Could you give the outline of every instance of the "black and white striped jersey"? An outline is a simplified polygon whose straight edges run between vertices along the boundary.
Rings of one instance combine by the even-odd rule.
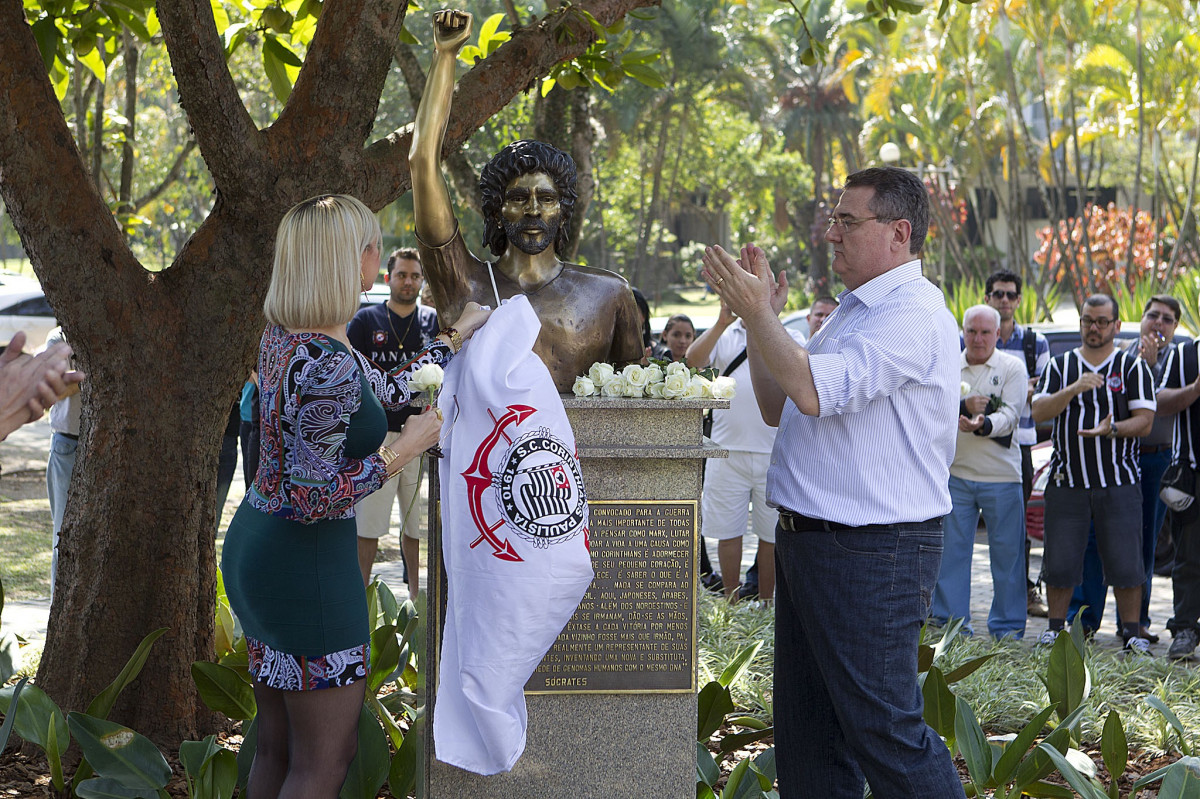
[[[1080,437],[1077,431],[1095,428],[1111,413],[1116,422],[1130,418],[1131,411],[1141,408],[1154,409],[1156,405],[1153,372],[1141,358],[1117,349],[1098,367],[1089,366],[1077,348],[1052,358],[1040,380],[1034,396],[1054,394],[1079,379],[1084,370],[1098,373],[1106,379],[1102,388],[1086,391],[1072,398],[1065,410],[1054,419],[1052,435],[1054,450],[1050,464],[1050,480],[1058,486],[1076,488],[1096,488],[1136,484],[1140,481],[1138,438]]]
[[[1172,347],[1167,358],[1160,388],[1183,388],[1192,384],[1200,374],[1200,340],[1195,340]],[[1200,403],[1195,403],[1182,411],[1175,417],[1173,439],[1173,460],[1180,461],[1186,458],[1193,468],[1197,468],[1197,449],[1200,444]]]

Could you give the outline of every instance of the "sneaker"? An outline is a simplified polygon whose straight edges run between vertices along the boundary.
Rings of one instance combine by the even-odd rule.
[[[1138,655],[1152,656],[1150,649],[1151,644],[1148,640],[1139,636],[1134,636],[1125,640],[1123,648],[1125,652]]]
[[[701,576],[701,584],[708,590],[718,594],[724,594],[723,583],[721,575],[714,573]]]
[[[1048,630],[1043,631],[1037,642],[1038,645],[1053,645],[1061,631],[1046,629]]]
[[[1041,598],[1037,586],[1029,588],[1028,592],[1027,611],[1028,616],[1044,618],[1048,617],[1048,610]]]
[[[1174,659],[1190,659],[1193,655],[1194,651],[1200,643],[1200,636],[1194,628],[1185,628],[1173,633],[1173,640],[1168,651],[1168,657]]]

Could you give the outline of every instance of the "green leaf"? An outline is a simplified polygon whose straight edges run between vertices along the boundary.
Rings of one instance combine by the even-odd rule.
[[[703,687],[698,697],[698,717],[697,740],[703,743],[707,741],[716,730],[720,728],[726,715],[735,709],[729,689],[716,681],[711,681]]]
[[[1039,712],[1016,736],[1012,741],[1008,743],[993,769],[993,777],[996,784],[1003,785],[1009,782],[1025,754],[1033,745],[1048,720],[1055,710],[1055,706],[1051,705]]]
[[[230,718],[244,720],[253,718],[256,713],[256,704],[252,688],[237,671],[220,664],[202,661],[192,663],[191,672],[201,698],[210,709],[224,714]]]
[[[1195,799],[1200,796],[1200,758],[1186,756],[1168,767],[1158,793],[1159,799]]]
[[[135,651],[117,676],[87,707],[85,714],[99,718],[106,718],[120,693],[139,675],[147,659],[152,645],[169,629],[164,627],[153,631],[144,637]]]
[[[171,769],[162,754],[147,738],[119,724],[85,714],[74,712],[68,714],[68,725],[90,765],[99,776],[117,780],[126,786],[156,791],[166,785],[171,776]]]
[[[963,756],[974,784],[978,787],[982,787],[989,782],[992,772],[992,752],[985,735],[968,703],[962,697],[957,697],[954,725],[955,735],[959,750]]]
[[[696,799],[717,799],[711,787],[701,782],[697,782]]]
[[[264,37],[264,45],[262,49],[262,56],[264,69],[272,87],[272,91],[281,102],[286,102],[292,89],[292,83],[284,64],[265,43],[266,39]]]
[[[1051,650],[1044,680],[1050,700],[1056,707],[1060,719],[1064,718],[1080,706],[1090,692],[1090,676],[1088,668],[1075,643],[1069,636],[1059,634]]]
[[[351,764],[345,781],[339,795],[339,799],[373,799],[389,776],[390,754],[387,737],[372,712],[364,704],[360,711],[358,726],[358,750]]]
[[[120,781],[109,778],[96,777],[80,782],[75,789],[75,794],[82,799],[154,799],[158,795],[154,792],[135,788],[125,787]]]
[[[910,2],[907,0],[889,0],[889,5],[894,8],[904,11],[910,14],[920,14],[924,9],[924,5],[920,3]]]
[[[250,770],[253,762],[257,741],[257,718],[247,723],[243,723],[242,728],[243,741],[237,755],[238,779],[238,785],[244,788],[247,783]]]
[[[77,53],[75,55],[76,60],[90,71],[101,83],[105,83],[107,66],[97,48],[93,48],[88,52],[83,54]]]
[[[1190,740],[1182,723],[1174,712],[1157,696],[1149,694],[1145,698],[1145,702],[1160,713],[1176,732],[1179,738],[1181,751],[1186,755],[1191,755],[1191,749]]]
[[[952,684],[963,679],[973,673],[988,661],[1000,653],[992,653],[980,657],[974,658],[962,664],[957,668],[946,674],[945,678],[946,684]]]
[[[776,757],[775,750],[773,746],[762,752],[751,761],[750,769],[760,776],[760,786],[764,792],[771,790],[777,778]]]
[[[12,715],[15,719],[13,730],[23,739],[45,749],[47,744],[46,733],[50,720],[54,719],[56,727],[55,732],[57,738],[63,741],[67,740],[70,733],[66,721],[57,705],[38,686],[32,684],[24,686],[15,713],[10,713],[12,698],[15,693],[15,686],[8,686],[0,690],[0,712],[4,712],[6,716]]]
[[[60,792],[64,786],[64,782],[61,758],[61,749],[56,731],[57,727],[54,719],[50,719],[47,726],[45,751],[51,773],[51,785]]]
[[[217,752],[212,755],[205,763],[201,770],[196,783],[196,796],[201,797],[211,797],[211,799],[231,799],[237,784],[238,774],[238,766],[237,757],[232,751],[219,747]]]
[[[1068,761],[1066,757],[1046,742],[1038,743],[1038,749],[1044,752],[1050,759],[1070,786],[1084,799],[1108,799],[1103,792],[1092,781],[1085,777]]]
[[[697,782],[710,786],[714,786],[721,776],[719,767],[711,753],[703,743],[697,742]]]
[[[396,669],[399,664],[400,649],[395,626],[391,624],[385,624],[372,632],[370,638],[370,663],[368,681],[368,690],[372,693],[376,692]]]
[[[773,735],[773,726],[765,729],[727,735],[721,740],[720,751],[724,754],[735,751],[755,742],[769,738]]]
[[[62,41],[62,35],[57,26],[53,17],[46,16],[38,20],[31,25],[31,29],[36,41],[43,60],[44,66],[48,72],[52,67]]]
[[[749,769],[750,761],[748,758],[739,762],[733,769],[721,794],[722,799],[761,799],[762,792],[756,775],[752,774]]]
[[[1143,775],[1133,783],[1131,796],[1136,795],[1139,790],[1143,787],[1164,778],[1166,774],[1175,763],[1160,768],[1150,773]],[[1185,758],[1180,758],[1181,761]]]
[[[764,642],[759,640],[739,651],[717,679],[718,683],[727,688],[739,678],[762,647]]]
[[[28,681],[29,677],[23,677],[18,682],[13,689],[8,701],[8,705],[6,709],[4,722],[0,729],[0,753],[5,749],[15,723],[17,715],[16,713],[8,712],[8,708],[11,708],[13,702],[17,703],[18,708],[20,707],[19,698]]]
[[[16,636],[11,633],[0,635],[0,684],[4,684],[16,673],[19,660],[19,642]],[[2,612],[2,601],[0,601],[0,612]],[[0,746],[0,751],[4,747]]]
[[[285,65],[297,68],[303,66],[303,60],[282,40],[272,33],[265,33],[263,41],[264,50],[269,50],[274,55]]]
[[[1065,725],[1060,725],[1024,758],[1017,770],[1016,778],[1013,783],[1014,790],[1018,791],[1040,780],[1054,770],[1054,763],[1041,748],[1048,745],[1061,752],[1065,752],[1069,745],[1070,737],[1070,729]]]
[[[1123,775],[1127,765],[1128,750],[1127,738],[1118,712],[1114,709],[1109,712],[1104,724],[1101,741],[1101,754],[1106,768],[1114,782]]]
[[[230,25],[230,21],[222,3],[218,0],[210,0],[210,4],[216,28],[218,35],[223,34]]]
[[[419,762],[423,747],[423,721],[417,721],[411,726],[401,745],[393,756],[388,775],[388,783],[391,794],[396,797],[407,796],[415,786],[418,774]]]
[[[181,743],[179,749],[179,759],[187,774],[193,778],[197,776],[203,766],[211,756],[222,749],[215,741],[215,735],[209,735],[201,741],[186,741]]]
[[[1069,788],[1062,785],[1041,781],[1037,781],[1026,787],[1025,791],[1021,796],[1039,797],[1047,799],[1077,799],[1077,794]]]
[[[956,738],[955,726],[956,710],[956,698],[949,688],[946,679],[938,667],[931,666],[922,686],[924,702],[924,719],[932,729],[944,738]]]
[[[658,72],[647,64],[622,64],[622,69],[628,76],[641,83],[652,88],[666,88],[666,82]]]

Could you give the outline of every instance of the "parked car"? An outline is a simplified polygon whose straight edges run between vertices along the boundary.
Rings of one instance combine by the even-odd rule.
[[[54,313],[37,282],[26,278],[5,277],[0,286],[0,349],[7,346],[16,331],[24,330],[27,337],[25,349],[31,351],[44,345],[47,335],[57,324]]]
[[[1049,462],[1054,449],[1050,441],[1041,441],[1031,448],[1034,473],[1033,485],[1030,498],[1026,506],[1026,531],[1028,536],[1040,540],[1044,540],[1044,492],[1049,480]]]

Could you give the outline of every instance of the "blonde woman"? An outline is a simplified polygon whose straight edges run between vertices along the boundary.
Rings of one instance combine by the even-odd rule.
[[[411,418],[392,448],[380,447],[387,430],[384,409],[408,404],[407,374],[427,363],[445,364],[489,314],[473,303],[416,358],[385,374],[349,346],[345,326],[358,308],[358,296],[379,273],[381,231],[375,216],[359,200],[340,194],[307,199],[286,213],[276,237],[273,275],[263,308],[268,321],[259,355],[261,437],[259,470],[226,536],[221,566],[229,598],[247,636],[251,674],[258,707],[258,744],[247,793],[255,797],[336,797],[357,747],[357,719],[364,698],[369,657],[369,634],[365,594],[358,565],[354,505],[438,441],[441,421],[432,410]]]

